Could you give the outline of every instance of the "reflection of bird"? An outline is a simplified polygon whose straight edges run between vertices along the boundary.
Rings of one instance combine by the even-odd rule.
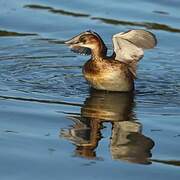
[[[136,69],[137,63],[143,56],[143,50],[146,49],[153,48],[157,42],[155,36],[151,33],[147,31],[143,30],[132,30],[122,33],[115,34],[113,37],[114,52],[111,57],[107,57],[107,49],[103,41],[99,35],[95,32],[89,31],[84,32],[65,42],[67,44],[71,47],[73,51],[82,54],[91,55],[91,59],[85,63],[83,69],[83,73],[86,79],[90,84],[93,88],[101,90],[116,91],[120,91],[125,92],[130,91],[134,89],[134,80],[136,76]]]
[[[125,160],[129,162],[142,163],[147,164],[149,163],[148,159],[151,155],[150,151],[154,145],[153,141],[149,138],[141,134],[141,124],[135,121],[133,110],[134,102],[132,93],[125,93],[109,92],[92,90],[90,96],[85,100],[84,104],[81,109],[81,113],[80,117],[76,116],[72,118],[75,122],[75,125],[67,130],[63,129],[61,132],[61,136],[73,142],[76,146],[76,155],[90,159],[96,157],[95,149],[97,148],[99,140],[103,137],[101,135],[101,131],[104,122],[110,122],[112,125],[112,134],[110,142],[110,149],[113,159],[120,160]]]
[[[116,160],[122,160],[133,163],[146,164],[150,164],[149,157],[151,157],[151,153],[150,151],[153,147],[154,146],[154,142],[149,138],[141,134],[141,124],[138,123],[133,121],[123,121],[121,122],[116,122],[113,124],[112,135],[110,146],[111,154],[112,154],[112,158]]]

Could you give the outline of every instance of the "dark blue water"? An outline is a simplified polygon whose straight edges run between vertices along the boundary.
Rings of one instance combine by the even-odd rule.
[[[94,2],[78,0],[74,1],[40,0],[23,0],[19,1],[1,0],[0,5],[0,160],[0,179],[7,180],[44,179],[95,179],[99,180],[104,179],[123,179],[132,180],[147,179],[176,180],[180,178],[179,170],[180,166],[180,81],[180,10],[180,2],[176,0],[169,1],[165,0],[156,1],[148,0],[132,1],[128,0],[119,2],[118,0],[108,1],[102,0]],[[158,37],[158,46],[154,49],[146,52],[144,57],[139,66],[135,94],[130,94],[99,92],[90,90],[81,73],[81,68],[88,58],[72,53],[62,42],[79,33],[89,29],[94,30],[100,34],[109,48],[109,53],[112,52],[111,38],[113,34],[131,29],[147,29],[153,32]]]

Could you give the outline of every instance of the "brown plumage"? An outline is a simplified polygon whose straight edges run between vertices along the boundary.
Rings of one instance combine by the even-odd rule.
[[[68,44],[73,51],[82,54],[91,55],[91,59],[86,62],[83,68],[83,73],[85,78],[93,88],[101,90],[114,91],[119,91],[126,92],[134,90],[134,80],[136,77],[136,69],[137,63],[143,56],[143,49],[147,49],[152,48],[156,45],[157,42],[155,36],[151,33],[147,31],[143,30],[132,30],[127,32],[115,34],[113,37],[114,52],[112,56],[110,57],[107,56],[107,49],[103,41],[100,36],[96,33],[91,31],[84,32],[65,42],[67,44]]]

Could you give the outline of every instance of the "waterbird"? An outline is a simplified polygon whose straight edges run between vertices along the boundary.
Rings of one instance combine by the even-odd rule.
[[[139,61],[144,55],[144,50],[153,48],[157,45],[157,40],[154,34],[146,30],[140,29],[133,29],[128,31],[115,34],[112,38],[113,44],[113,53],[111,56],[107,56],[107,48],[104,42],[98,33],[90,30],[81,33],[77,35],[69,40],[65,41],[65,42],[71,49],[73,51],[80,54],[87,55],[91,55],[91,58],[84,64],[82,72],[84,76],[87,81],[94,89],[110,91],[129,92],[134,90],[134,81],[137,77],[136,73],[137,65]]]

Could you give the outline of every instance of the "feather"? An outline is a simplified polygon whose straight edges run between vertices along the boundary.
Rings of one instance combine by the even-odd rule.
[[[143,57],[144,53],[143,49],[149,49],[155,47],[157,43],[156,37],[151,32],[143,30],[130,30],[130,31],[118,33],[113,36],[113,44],[114,48],[115,60],[124,61],[122,62],[128,63],[130,72],[132,73],[135,78],[136,76],[136,74],[137,62]]]
[[[113,42],[115,55],[115,59],[121,61],[123,61],[127,63],[128,62],[137,61],[142,58],[144,53],[143,54],[143,49],[136,46],[127,40],[120,38],[116,36],[113,36]]]
[[[157,42],[157,40],[154,34],[151,33],[151,32],[139,29],[140,30],[131,30],[123,33],[119,33],[119,37],[120,37],[129,41],[138,47],[145,49],[155,48],[154,47],[156,46]]]

